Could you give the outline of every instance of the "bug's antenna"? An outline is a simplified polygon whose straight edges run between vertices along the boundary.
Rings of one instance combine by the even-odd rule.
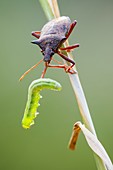
[[[38,63],[33,66],[22,75],[19,80],[20,81],[32,70],[38,66],[43,60],[42,58]]]

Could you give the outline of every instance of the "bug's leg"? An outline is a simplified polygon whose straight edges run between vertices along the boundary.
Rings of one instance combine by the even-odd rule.
[[[47,67],[56,68],[64,68],[65,71],[67,69],[65,68],[69,67],[56,60],[52,58],[50,59],[57,63],[60,65],[54,65],[48,64],[51,62],[47,63]]]
[[[64,68],[66,71],[66,66],[64,65],[52,65],[47,62],[45,62],[45,66],[41,76],[41,78],[44,78],[45,75],[48,67],[55,68]],[[54,59],[53,58],[53,60],[54,60]],[[56,61],[56,60],[55,59],[55,61]],[[59,62],[58,61],[58,63],[59,63]]]
[[[34,31],[30,33],[35,37],[39,39],[40,37],[41,32],[39,31]]]
[[[67,72],[73,74],[77,73],[73,70],[69,70],[72,69],[68,66],[63,64],[64,65],[53,65],[49,64],[48,67],[55,68],[62,68]]]
[[[65,51],[69,52],[75,48],[79,47],[79,44],[76,44],[62,48],[59,49],[62,50],[67,50]]]
[[[62,68],[66,69],[67,67],[64,65],[53,65],[49,64],[48,67],[55,68]]]
[[[63,64],[63,63],[56,60],[52,58],[53,61],[59,64],[60,65],[49,65],[49,67],[60,68],[64,68],[65,72],[69,67],[69,66]]]
[[[41,78],[44,78],[45,75],[48,67],[48,63],[46,62],[45,61],[45,66],[43,71],[41,75]]]
[[[62,63],[61,62],[56,60],[53,58],[52,59],[52,60],[60,65],[62,65]]]
[[[57,54],[61,56],[62,58],[71,63],[72,63],[72,65],[65,69],[65,71],[70,73],[73,74],[78,73],[76,71],[72,70],[71,70],[75,64],[75,62],[63,54],[58,51],[57,50]]]
[[[32,70],[38,66],[43,60],[43,59],[38,62],[38,63],[33,66],[22,75],[19,80],[20,81]]]
[[[68,34],[66,35],[66,39],[68,39],[68,38],[73,30],[73,29],[77,23],[77,21],[75,20],[71,23],[70,28]]]

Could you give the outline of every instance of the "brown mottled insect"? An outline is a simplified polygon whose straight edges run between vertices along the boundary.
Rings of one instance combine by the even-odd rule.
[[[37,44],[41,49],[42,55],[43,53],[44,58],[41,60],[27,71],[24,73],[20,79],[21,80],[23,79],[25,75],[29,73],[30,71],[36,67],[43,61],[45,62],[45,67],[42,73],[41,77],[43,78],[45,74],[48,67],[59,68],[64,68],[65,71],[70,73],[73,74],[76,72],[71,68],[75,65],[75,62],[60,52],[63,50],[67,50],[68,52],[77,47],[79,47],[79,44],[75,44],[64,48],[61,47],[63,43],[67,40],[71,33],[77,22],[75,19],[71,24],[71,22],[70,18],[66,16],[62,16],[62,17],[57,18],[50,21],[46,24],[44,26],[41,31],[38,31],[32,32],[32,35],[38,39],[39,40],[35,40],[31,42],[34,44]],[[56,53],[61,57],[67,61],[71,63],[71,66],[61,65],[63,64],[57,65],[50,65],[50,63],[52,59],[52,56]]]

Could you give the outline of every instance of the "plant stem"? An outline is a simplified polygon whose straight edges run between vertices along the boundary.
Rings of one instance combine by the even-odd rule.
[[[46,0],[39,0],[40,3],[43,9],[43,11],[44,11],[47,18],[49,20],[53,19],[55,17],[52,11],[51,6],[50,6],[48,1]]]
[[[74,91],[78,104],[78,105],[80,112],[81,116],[86,127],[96,136],[95,127],[94,129],[93,121],[92,121],[87,102],[81,85],[78,74],[68,74]],[[58,9],[59,9],[58,7],[57,0],[39,0],[44,11],[46,15],[46,16],[49,20],[57,17],[60,17],[60,13]],[[96,162],[98,170],[106,170],[106,168],[102,160],[95,154],[94,155]],[[71,53],[67,53],[67,55],[68,57],[73,59],[72,55]],[[68,44],[68,43],[66,40],[65,46],[69,45]],[[65,61],[63,62],[65,62],[69,65],[70,64]],[[76,70],[75,66],[74,69]]]

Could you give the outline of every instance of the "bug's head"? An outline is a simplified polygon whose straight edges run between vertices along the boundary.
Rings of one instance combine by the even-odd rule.
[[[44,56],[44,60],[43,58],[44,62],[46,62],[50,63],[51,59],[54,54],[54,52],[48,45],[43,52],[42,52]]]
[[[43,58],[44,62],[46,62],[50,63],[51,59],[51,58],[54,54],[55,53],[52,49],[50,43],[45,43],[45,41],[35,40],[33,40],[32,43],[37,45],[43,50],[41,51],[44,56],[44,60]]]

